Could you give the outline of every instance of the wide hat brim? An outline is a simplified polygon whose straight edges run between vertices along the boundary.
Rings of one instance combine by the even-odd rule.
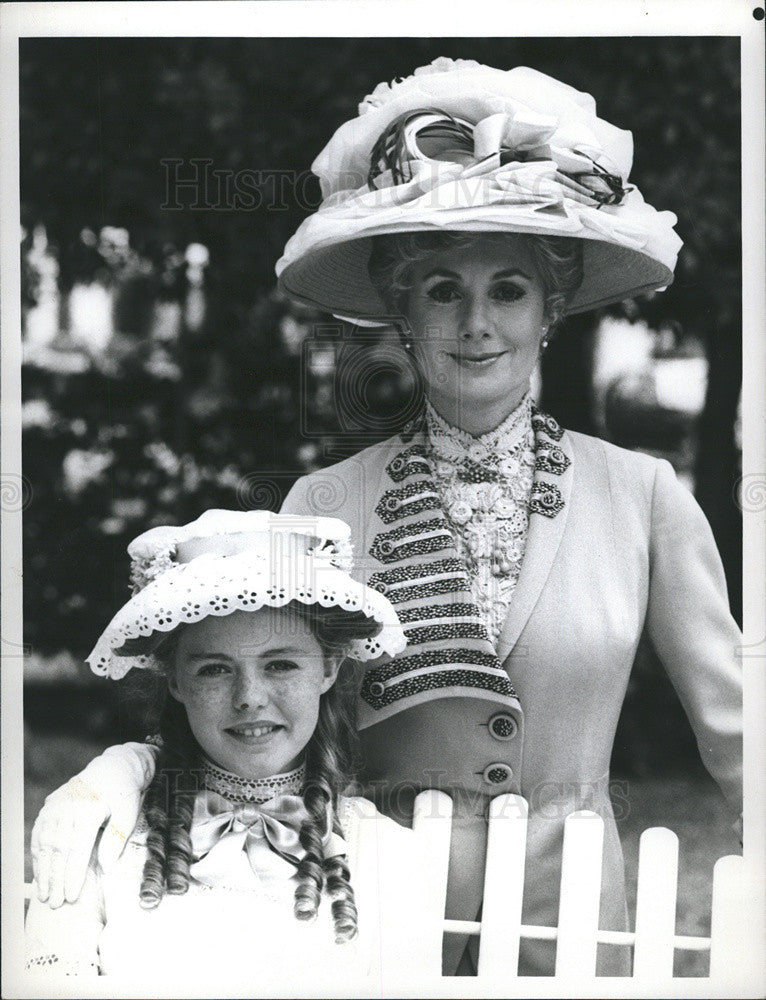
[[[295,601],[306,606],[316,605],[336,611],[341,629],[343,614],[361,612],[374,627],[369,637],[352,640],[346,648],[347,654],[360,662],[375,659],[383,655],[394,656],[406,646],[406,639],[393,606],[383,594],[358,582],[326,559],[306,555],[302,563],[268,559],[269,551],[246,550],[230,556],[205,553],[184,564],[172,566],[132,597],[116,614],[87,658],[93,672],[117,680],[134,668],[158,669],[154,655],[163,641],[180,626],[193,624],[209,617],[224,617],[236,611],[255,612],[263,608],[283,608]]]
[[[673,212],[655,210],[629,180],[633,153],[632,134],[597,117],[594,98],[526,66],[503,71],[464,60],[438,59],[403,80],[381,85],[360,104],[359,116],[342,124],[311,165],[321,184],[323,202],[290,239],[276,268],[280,288],[291,298],[322,311],[376,325],[398,320],[384,303],[369,278],[367,267],[373,235],[421,232],[496,232],[575,238],[583,242],[585,279],[566,307],[569,313],[583,312],[669,286],[682,242],[674,229],[677,220]]]
[[[291,298],[307,306],[345,318],[384,326],[401,319],[387,307],[370,280],[368,266],[374,235],[408,232],[513,232],[550,236],[563,235],[560,228],[553,226],[526,226],[522,228],[477,219],[472,222],[457,224],[445,221],[446,225],[414,221],[375,228],[369,235],[313,246],[282,269],[278,281],[279,288]],[[569,314],[587,311],[665,288],[673,282],[672,267],[648,253],[595,238],[583,238],[584,281],[565,310]]]

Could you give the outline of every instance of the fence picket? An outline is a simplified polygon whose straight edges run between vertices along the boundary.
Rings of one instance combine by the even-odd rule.
[[[626,947],[635,946],[633,977],[644,981],[673,979],[674,950],[710,951],[710,980],[728,985],[752,982],[761,951],[757,926],[743,925],[742,916],[752,892],[741,855],[721,858],[714,867],[711,938],[675,935],[678,863],[678,837],[664,827],[645,830],[640,841],[635,933],[599,930],[604,825],[601,817],[591,811],[572,812],[565,821],[558,927],[525,925],[521,923],[525,868],[528,804],[521,796],[502,795],[491,802],[481,923],[445,919],[453,804],[445,793],[428,789],[415,798],[413,830],[427,889],[421,926],[428,957],[419,970],[425,976],[441,977],[443,932],[480,936],[478,977],[513,979],[517,974],[520,939],[557,941],[555,975],[586,978],[595,976],[599,941]],[[34,884],[24,885],[25,899],[32,897]]]
[[[746,910],[748,891],[743,856],[727,856],[718,860],[714,866],[713,879],[711,928],[710,979],[725,980],[729,983],[751,966],[753,959],[751,949],[758,946],[743,924],[743,914]]]
[[[565,821],[555,974],[570,976],[595,976],[596,967],[604,827],[603,820],[594,812],[585,810],[571,813]]]
[[[517,795],[501,795],[491,802],[482,912],[478,975],[491,975],[517,976],[524,882],[528,807],[526,800]]]
[[[414,802],[413,828],[424,873],[428,895],[424,902],[425,910],[422,933],[430,938],[426,946],[431,968],[422,970],[425,974],[440,976],[442,965],[442,946],[451,835],[451,824],[453,808],[452,799],[444,793],[434,790],[427,790],[418,794]]]
[[[674,945],[677,893],[678,865],[678,836],[666,828],[652,828],[643,832],[640,839],[635,930],[636,931],[633,976],[666,978],[673,976]]]

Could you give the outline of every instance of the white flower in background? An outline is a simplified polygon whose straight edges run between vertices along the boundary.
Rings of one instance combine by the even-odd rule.
[[[336,359],[334,347],[330,345],[324,345],[317,343],[310,352],[308,358],[311,374],[317,378],[328,377],[334,375]]]
[[[299,322],[291,315],[285,315],[280,321],[280,332],[285,348],[290,355],[295,356],[300,354],[301,346],[308,333],[308,327],[306,324]]]
[[[109,535],[117,535],[122,533],[127,526],[126,521],[119,517],[110,517],[101,521],[99,527],[102,533]]]
[[[313,443],[304,443],[299,448],[297,454],[297,458],[304,468],[312,466],[316,459],[318,454],[318,447]]]
[[[231,463],[217,473],[214,478],[219,486],[229,487],[235,489],[239,486],[242,480],[242,474],[240,470]]]
[[[99,355],[104,352],[114,333],[113,322],[113,292],[98,282],[88,284],[76,283],[72,288],[69,296],[70,336],[74,344],[95,355]]]
[[[115,457],[113,451],[91,451],[79,449],[73,449],[65,457],[62,463],[63,482],[65,491],[75,498],[89,485],[99,479],[112,464]]]
[[[48,402],[43,399],[27,400],[22,405],[21,420],[23,429],[37,428],[50,429],[56,422],[56,415]]]
[[[147,503],[141,498],[135,497],[133,498],[125,498],[112,500],[110,507],[112,514],[116,517],[127,519],[127,520],[141,518],[145,516],[147,509]]]
[[[181,461],[165,442],[158,441],[149,443],[144,447],[143,452],[144,456],[152,461],[154,465],[170,476],[177,476],[181,466]]]

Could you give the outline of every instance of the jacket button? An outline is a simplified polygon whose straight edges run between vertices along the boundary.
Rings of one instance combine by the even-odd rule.
[[[382,697],[385,692],[385,686],[383,682],[379,681],[372,681],[369,685],[369,694],[376,698]]]
[[[491,784],[500,784],[506,782],[511,778],[513,773],[511,767],[503,762],[490,764],[483,770],[483,778],[486,783]]]
[[[518,730],[518,726],[516,721],[513,716],[507,713],[498,713],[489,720],[488,726],[490,734],[496,739],[502,741],[506,741],[512,739],[516,734]]]

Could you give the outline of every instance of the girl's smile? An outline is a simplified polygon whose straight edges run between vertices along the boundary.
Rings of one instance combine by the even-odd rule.
[[[255,612],[237,611],[221,618],[212,616],[185,628],[179,637],[174,670],[168,681],[171,694],[184,704],[193,735],[208,758],[217,765],[247,779],[260,779],[295,768],[300,761],[317,724],[320,696],[334,684],[338,664],[327,660],[306,619],[287,609],[262,608]]]

